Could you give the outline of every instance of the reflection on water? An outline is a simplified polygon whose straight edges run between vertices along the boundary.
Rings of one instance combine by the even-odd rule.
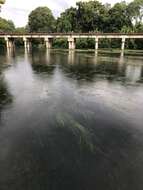
[[[70,50],[68,54],[68,64],[74,64],[75,51],[71,50]]]
[[[142,115],[143,111],[143,57],[134,57],[118,55],[101,54],[71,51],[68,52],[53,50],[45,52],[25,52],[20,50],[15,52],[1,54],[0,65],[0,159],[0,190],[33,190],[58,190],[62,190],[66,189],[71,190],[91,190],[100,189],[113,190],[117,189],[126,190],[143,190],[143,121]]]
[[[135,83],[141,79],[142,69],[142,65],[136,65],[138,66],[134,65],[127,65],[126,72],[126,78],[130,81],[134,83]]]
[[[7,60],[3,59],[3,57],[2,57],[0,65],[0,126],[1,124],[1,112],[4,108],[5,106],[10,104],[12,101],[12,97],[8,89],[6,81],[5,82],[3,72],[7,67],[7,63],[6,65],[2,64],[4,63],[2,62]]]

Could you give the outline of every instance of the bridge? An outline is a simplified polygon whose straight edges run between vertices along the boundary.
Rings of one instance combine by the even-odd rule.
[[[26,33],[22,34],[16,33],[0,33],[0,39],[2,38],[5,40],[7,49],[12,48],[14,47],[14,43],[15,39],[21,39],[23,40],[25,49],[30,49],[31,45],[31,39],[43,39],[45,43],[46,48],[48,49],[52,48],[52,43],[53,39],[62,38],[66,38],[68,42],[70,51],[71,50],[74,50],[76,47],[76,39],[89,38],[94,39],[95,41],[95,50],[97,51],[99,46],[98,46],[100,38],[101,39],[121,39],[121,50],[124,51],[125,47],[125,43],[126,39],[143,39],[143,33],[126,33],[128,34],[122,33],[82,33],[76,33],[70,32],[72,33]]]

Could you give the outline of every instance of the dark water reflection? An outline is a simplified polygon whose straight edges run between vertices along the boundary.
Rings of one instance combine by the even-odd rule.
[[[62,190],[66,189],[71,190],[96,190],[94,189],[119,190],[142,190],[143,188],[143,85],[143,57],[136,57],[104,54],[96,55],[93,53],[64,52],[56,51],[24,53],[18,50],[14,55],[12,51],[7,55],[3,52],[0,57],[0,190],[58,190]]]

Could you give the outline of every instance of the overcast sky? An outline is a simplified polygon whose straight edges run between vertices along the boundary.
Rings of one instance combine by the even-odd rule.
[[[0,16],[9,20],[12,20],[15,24],[17,26],[22,27],[20,26],[25,26],[27,23],[29,13],[34,9],[39,6],[46,6],[50,8],[55,16],[59,16],[62,11],[67,8],[71,6],[75,6],[76,2],[76,0],[6,0],[5,6],[4,4],[2,7],[2,11],[0,14]],[[112,4],[118,2],[122,0],[101,0],[103,4],[107,2]],[[127,0],[129,1],[131,0]]]

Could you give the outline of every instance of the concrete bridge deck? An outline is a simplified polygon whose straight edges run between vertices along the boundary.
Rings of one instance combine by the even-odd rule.
[[[52,46],[52,40],[56,38],[66,38],[68,41],[69,45],[69,49],[75,49],[76,45],[76,39],[83,38],[90,38],[95,39],[95,50],[98,50],[98,45],[99,39],[121,39],[121,50],[124,50],[125,46],[125,43],[126,39],[143,39],[143,33],[121,33],[90,33],[92,32],[86,33],[76,33],[70,32],[72,33],[25,33],[21,34],[17,33],[0,33],[0,38],[1,38],[5,39],[7,48],[12,48],[14,45],[14,39],[19,39],[19,38],[23,39],[25,48],[30,48],[31,40],[32,39],[44,39],[45,43],[47,49],[50,49]]]

